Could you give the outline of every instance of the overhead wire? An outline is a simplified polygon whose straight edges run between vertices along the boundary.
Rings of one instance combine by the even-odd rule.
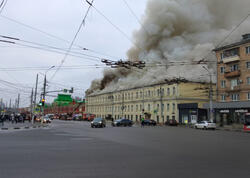
[[[92,4],[91,6],[95,9],[96,12],[100,15],[110,24],[118,31],[129,41],[136,47],[139,49],[141,49],[127,34],[116,25],[106,16],[103,14],[105,13],[103,13]],[[88,0],[85,1],[88,3],[89,3]]]
[[[24,24],[26,23],[21,22],[9,17],[2,15],[0,15],[0,17],[1,17],[5,19],[20,25],[30,29],[34,31],[38,32],[47,36],[58,40],[66,43],[70,43],[71,42],[62,38],[47,32],[34,27],[30,25]],[[79,50],[88,51],[92,53],[100,54],[104,56],[115,58],[120,58],[118,57],[95,50],[84,47],[81,46],[81,45],[74,43],[73,46],[78,47],[74,50]]]
[[[72,48],[75,41],[82,27],[85,26],[85,22],[88,14],[91,8],[94,1],[95,0],[92,0],[91,5],[89,5],[89,6],[81,23],[80,26],[79,26],[77,31],[69,47],[62,60],[60,64],[60,66],[54,73],[50,79],[50,80],[54,80],[53,79],[59,71],[62,66],[66,60],[66,58],[67,58],[70,51],[71,51],[71,47]]]

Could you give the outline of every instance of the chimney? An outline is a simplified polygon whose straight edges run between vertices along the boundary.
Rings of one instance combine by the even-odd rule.
[[[250,33],[242,35],[242,40],[250,40]]]

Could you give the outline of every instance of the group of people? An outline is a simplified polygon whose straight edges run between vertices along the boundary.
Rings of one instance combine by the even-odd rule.
[[[12,123],[12,124],[16,123],[17,124],[19,122],[23,123],[26,121],[24,120],[29,120],[30,123],[31,121],[31,120],[29,116],[27,118],[26,114],[12,113],[10,114],[1,114],[0,117],[0,122],[2,125],[3,127],[4,123],[4,122],[8,121]]]

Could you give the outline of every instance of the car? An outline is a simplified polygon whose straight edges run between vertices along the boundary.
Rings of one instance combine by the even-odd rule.
[[[42,118],[42,122],[45,123],[51,123],[51,119],[47,116],[45,116]]]
[[[76,121],[80,121],[83,120],[82,115],[80,114],[75,114],[72,119],[72,120]]]
[[[197,123],[194,125],[195,130],[196,129],[211,129],[215,130],[216,128],[216,124],[210,121],[201,121]]]
[[[112,125],[113,127],[118,126],[116,127],[122,126],[126,127],[127,126],[131,127],[133,125],[133,121],[132,121],[128,119],[118,119],[120,120],[116,120],[112,122]]]
[[[167,120],[165,123],[165,125],[170,126],[178,126],[178,122],[174,119],[169,119],[171,120]]]
[[[155,120],[149,119],[145,119],[143,122],[144,125],[149,126],[156,126],[156,124],[157,124]]]
[[[105,119],[101,118],[95,118],[91,123],[91,127],[93,128],[96,127],[94,128],[100,127],[98,128],[106,127],[106,123]]]

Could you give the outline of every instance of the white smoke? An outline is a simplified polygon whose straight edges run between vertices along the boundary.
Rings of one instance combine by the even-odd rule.
[[[120,75],[119,70],[113,71],[113,76],[116,75],[115,79],[105,83],[105,87],[101,88],[102,92],[112,91],[122,89],[152,84],[173,78],[184,78],[190,81],[208,82],[208,76],[207,71],[200,65],[190,65],[190,63],[198,62],[204,58],[209,62],[206,67],[208,67],[211,73],[215,73],[215,55],[209,52],[228,34],[249,12],[249,0],[149,0],[147,6],[141,29],[134,33],[135,46],[129,49],[127,53],[129,60],[134,61],[138,60],[145,61],[147,66],[144,70],[134,69],[130,71],[124,76]],[[249,18],[242,26],[244,27],[235,32],[226,42],[229,43],[240,39],[240,35],[250,32]],[[179,63],[184,62],[188,65],[173,65],[173,63]],[[100,90],[90,89],[93,91],[100,92]]]

